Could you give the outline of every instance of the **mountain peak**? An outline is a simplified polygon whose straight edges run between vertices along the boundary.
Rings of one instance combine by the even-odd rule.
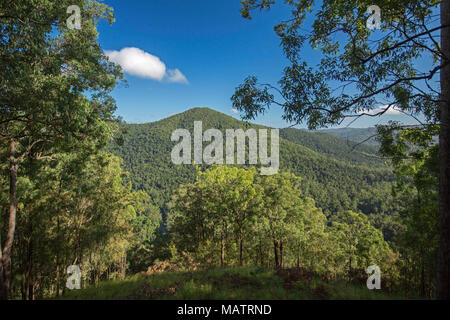
[[[195,107],[193,108],[192,108],[180,113],[181,114],[190,114],[188,115],[197,114],[202,115],[206,114],[217,115],[215,116],[222,115],[220,116],[232,117],[222,112],[221,112],[208,107]]]

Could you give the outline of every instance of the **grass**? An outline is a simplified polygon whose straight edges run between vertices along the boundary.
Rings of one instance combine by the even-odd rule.
[[[95,286],[89,286],[85,289],[69,291],[59,299],[103,300],[144,299],[160,299],[164,300],[173,299],[200,300],[216,299],[225,300],[231,299],[244,300],[285,300],[338,299],[402,299],[402,297],[390,295],[376,290],[368,290],[365,283],[360,285],[349,284],[342,281],[324,282],[317,278],[303,280],[289,274],[281,273],[261,267],[230,267],[202,271],[184,272],[166,272],[158,274],[139,274],[125,278],[124,280],[104,281]]]

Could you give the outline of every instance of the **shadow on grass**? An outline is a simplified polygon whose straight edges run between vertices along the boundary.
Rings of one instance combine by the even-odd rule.
[[[165,272],[157,274],[138,274],[122,280],[104,281],[95,286],[89,286],[83,289],[68,292],[58,299],[105,300],[113,299],[118,300],[146,300],[150,299],[159,300],[179,299],[188,300],[226,300],[230,299],[243,300],[323,300],[334,299],[357,300],[362,299],[366,300],[405,299],[405,297],[391,295],[381,292],[367,289],[365,283],[360,285],[350,284],[340,280],[326,282],[317,277],[308,277],[296,276],[282,271],[277,272],[273,270],[261,267],[229,267],[198,271],[176,272]]]

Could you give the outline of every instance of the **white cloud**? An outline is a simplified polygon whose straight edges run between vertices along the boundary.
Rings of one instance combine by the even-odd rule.
[[[239,112],[238,110],[233,108],[232,110],[231,108],[231,113],[236,114],[240,113]]]
[[[167,79],[169,82],[186,83],[187,85],[188,81],[187,78],[183,75],[179,69],[175,69],[173,70],[169,69],[167,72]]]
[[[171,70],[167,70],[165,63],[160,60],[160,58],[135,47],[126,47],[119,51],[113,50],[105,50],[105,55],[108,56],[111,61],[121,66],[124,72],[138,77],[151,79],[159,81],[166,79],[170,82],[188,83],[186,78],[179,69]]]
[[[357,113],[361,114],[365,113],[363,114],[375,115],[381,113],[389,107],[389,109],[385,112],[384,111],[383,115],[398,115],[402,114],[402,113],[398,107],[394,105],[395,106],[388,107],[390,106],[388,105],[384,105],[377,108],[370,110],[363,110]]]

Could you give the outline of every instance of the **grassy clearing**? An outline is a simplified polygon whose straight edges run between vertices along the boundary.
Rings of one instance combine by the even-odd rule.
[[[79,290],[74,290],[67,293],[59,299],[81,299],[85,300],[100,299],[114,299],[118,300],[127,299],[184,299],[188,300],[223,299],[235,299],[242,300],[253,299],[257,300],[270,299],[301,299],[305,300],[316,299],[402,299],[402,297],[388,295],[382,292],[367,290],[365,283],[358,286],[339,281],[326,283],[317,278],[306,281],[261,267],[231,267],[229,268],[221,268],[204,271],[182,272],[166,272],[158,274],[140,274],[129,277],[123,280],[107,281]]]

